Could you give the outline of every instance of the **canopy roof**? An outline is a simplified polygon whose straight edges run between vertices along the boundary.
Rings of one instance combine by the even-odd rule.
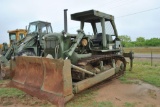
[[[91,22],[100,22],[100,18],[105,18],[105,20],[114,20],[114,16],[98,11],[94,10],[88,10],[90,11],[86,11],[77,13],[71,14],[71,19],[74,20],[78,21]]]

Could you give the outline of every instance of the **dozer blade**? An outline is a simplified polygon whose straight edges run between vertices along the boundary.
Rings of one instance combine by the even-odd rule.
[[[12,65],[15,65],[12,69],[14,73],[14,75],[11,82],[11,86],[18,88],[33,96],[35,96],[41,99],[44,99],[49,101],[54,104],[63,106],[65,103],[73,97],[72,88],[71,68],[71,64],[69,60],[52,59],[39,57],[35,57],[19,56],[21,57],[17,57],[15,61]]]

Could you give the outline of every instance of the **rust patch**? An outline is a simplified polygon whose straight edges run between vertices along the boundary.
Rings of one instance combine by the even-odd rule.
[[[43,69],[42,59],[38,57],[36,57],[33,59],[32,57],[28,57],[26,60],[27,72],[27,77],[25,83],[25,85],[33,87],[38,88],[40,89],[42,85],[43,81],[43,76],[44,74],[43,73],[44,69],[43,71],[44,67]]]
[[[16,66],[14,70],[14,75],[13,80],[18,82],[24,84],[25,81],[27,76],[27,65],[25,59],[21,57],[20,57],[16,59]]]
[[[62,95],[63,93],[62,94],[63,90],[63,79],[62,74],[63,62],[59,61],[59,60],[43,58],[43,62],[45,69],[44,80],[42,89],[48,92],[54,93],[53,92],[57,94]]]
[[[71,72],[70,61],[67,62],[69,63],[66,63],[67,61],[57,59],[53,59],[37,57],[32,57],[20,56],[22,57],[17,57],[16,61],[16,65],[14,70],[15,74],[12,81],[11,80],[10,86],[12,86],[20,89],[33,96],[35,96],[41,99],[44,99],[49,101],[54,104],[59,105],[59,107],[63,107],[65,103],[73,97],[72,88]]]

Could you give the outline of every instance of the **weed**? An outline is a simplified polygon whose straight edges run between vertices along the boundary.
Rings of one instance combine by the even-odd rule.
[[[93,107],[114,107],[112,103],[107,101],[105,102],[95,102],[93,103]]]
[[[4,83],[4,80],[0,80],[0,83]]]
[[[125,102],[124,107],[135,107],[136,103],[133,103]]]
[[[25,95],[25,93],[17,89],[13,88],[0,88],[0,97],[21,97]]]
[[[93,107],[94,99],[93,101],[95,94],[96,96],[95,90],[93,89],[89,89],[85,91],[80,94],[77,94],[74,99],[70,102],[69,101],[66,105],[66,107]]]

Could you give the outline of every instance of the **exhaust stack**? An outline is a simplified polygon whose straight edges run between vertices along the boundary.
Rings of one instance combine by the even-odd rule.
[[[67,10],[69,9],[64,9],[64,32],[67,33]]]

